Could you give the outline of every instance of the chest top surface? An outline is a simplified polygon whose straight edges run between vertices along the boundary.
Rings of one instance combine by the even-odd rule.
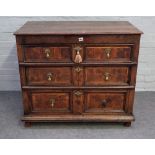
[[[142,34],[143,32],[138,29],[130,23],[126,21],[30,21],[25,24],[18,30],[13,34],[18,35],[72,35],[91,34]]]

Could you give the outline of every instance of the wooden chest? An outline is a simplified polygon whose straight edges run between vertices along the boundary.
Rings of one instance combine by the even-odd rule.
[[[28,22],[15,33],[16,37],[18,58],[22,92],[23,96],[24,116],[22,119],[27,127],[29,125],[33,122],[47,122],[64,121],[79,122],[83,121],[98,122],[121,122],[130,127],[132,121],[134,121],[133,110],[134,96],[135,92],[136,76],[138,61],[139,45],[142,32],[128,22],[122,21],[113,21],[109,22],[97,21],[73,21],[67,22],[47,21],[45,22],[38,21],[34,22]]]

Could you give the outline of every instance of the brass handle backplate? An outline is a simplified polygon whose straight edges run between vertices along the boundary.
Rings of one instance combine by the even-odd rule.
[[[53,73],[50,73],[50,71],[47,75],[48,82],[49,80],[50,82],[53,78]]]
[[[76,91],[73,93],[77,96],[81,96],[83,93],[80,91]]]
[[[55,99],[51,98],[49,101],[50,104],[52,108],[54,107],[55,103]]]
[[[111,101],[111,99],[109,98],[107,99],[103,99],[101,102],[102,107],[105,108]]]
[[[51,50],[48,48],[47,47],[44,51],[46,55],[46,58],[49,58],[51,55]]]
[[[106,99],[103,99],[101,102],[101,103],[104,108],[107,104],[108,103]]]
[[[111,48],[107,48],[104,50],[108,59],[110,58]]]
[[[81,63],[82,62],[82,58],[80,54],[80,51],[82,48],[78,46],[74,48],[74,50],[76,53],[76,55],[74,61],[76,63]]]
[[[104,75],[104,80],[107,81],[110,79],[111,74],[107,72],[105,73],[104,73],[103,77]]]

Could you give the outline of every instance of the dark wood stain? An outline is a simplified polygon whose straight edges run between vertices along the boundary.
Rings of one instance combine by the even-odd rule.
[[[121,21],[107,22],[92,21],[86,22],[79,21],[61,22],[28,22],[21,28],[15,32],[16,38],[18,59],[19,63],[19,68],[23,98],[24,116],[22,119],[25,123],[25,126],[30,126],[32,122],[46,122],[50,121],[75,122],[85,121],[89,122],[124,122],[124,126],[130,126],[132,121],[134,121],[133,110],[135,89],[139,50],[140,36],[143,33],[128,22]],[[83,61],[80,63],[75,63],[75,58],[78,53]],[[76,51],[79,47],[80,51]]]

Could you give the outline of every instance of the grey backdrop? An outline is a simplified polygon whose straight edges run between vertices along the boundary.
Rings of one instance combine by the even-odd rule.
[[[144,33],[142,36],[140,48],[139,65],[138,69],[137,84],[136,90],[139,91],[154,91],[155,89],[155,60],[155,27],[154,29],[155,22],[155,17],[122,17],[118,16],[114,17],[62,17],[58,16],[60,17],[0,17],[0,91],[13,90],[20,90],[19,74],[18,70],[18,66],[16,52],[15,37],[13,36],[13,32],[17,30],[20,27],[27,21],[38,20],[58,20],[56,21],[63,20],[107,20],[117,20],[115,21],[124,20],[129,21],[143,31]]]

